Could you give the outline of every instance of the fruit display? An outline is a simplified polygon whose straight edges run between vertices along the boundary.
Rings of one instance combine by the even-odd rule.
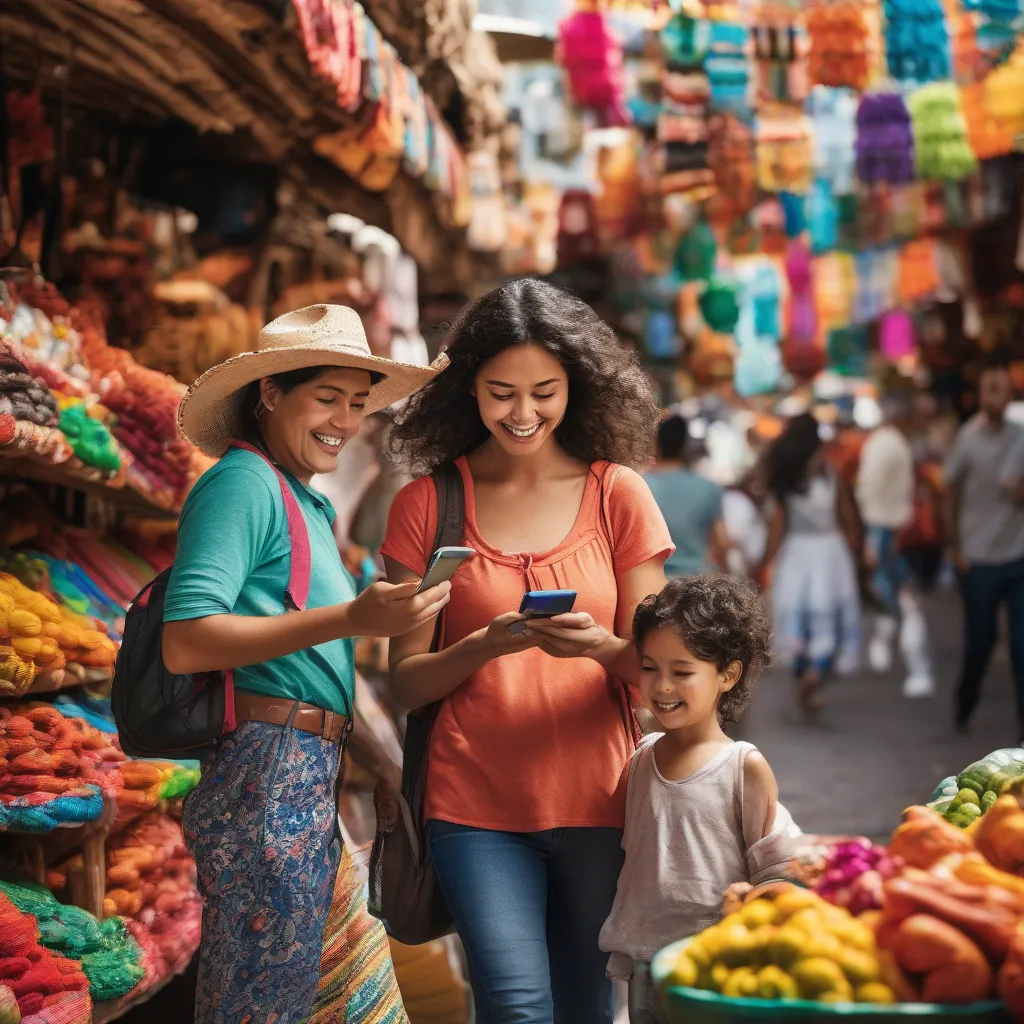
[[[967,828],[993,807],[999,796],[1017,781],[1024,778],[1024,750],[1016,747],[996,751],[969,766],[957,776],[943,780],[933,794],[928,806],[937,811],[948,821],[962,828]]]
[[[804,1000],[825,1003],[849,1002],[894,1003],[897,996],[884,979],[873,931],[844,909],[835,906],[810,891],[792,887],[777,894],[759,897],[692,939],[678,957],[669,977],[669,984],[718,992],[725,997],[773,1000]]]
[[[859,838],[810,843],[794,863],[793,875],[814,889],[783,882],[725,895],[723,920],[704,931],[669,946],[657,955],[651,969],[669,1020],[731,1020],[734,1007],[747,1005],[739,1016],[778,1015],[776,1004],[790,1004],[795,1018],[831,1013],[880,1015],[885,1020],[905,1015],[962,1014],[967,1019],[1024,1019],[1024,749],[1010,749],[991,754],[940,785],[931,805],[910,807],[885,847]],[[963,806],[978,807],[970,822],[963,822]]]

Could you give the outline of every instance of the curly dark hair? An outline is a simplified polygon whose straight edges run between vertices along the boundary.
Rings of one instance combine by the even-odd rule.
[[[763,595],[752,582],[744,578],[711,572],[672,579],[659,594],[650,596],[638,606],[633,623],[634,636],[640,651],[651,633],[666,628],[672,629],[697,659],[713,663],[720,672],[735,660],[742,664],[741,675],[734,688],[722,695],[717,709],[721,726],[726,727],[737,722],[751,700],[753,685],[771,660],[773,629],[771,614]]]
[[[416,472],[427,473],[478,448],[490,436],[480,417],[472,389],[481,366],[512,345],[537,344],[558,359],[568,375],[569,393],[566,415],[554,434],[567,455],[586,463],[602,460],[637,468],[645,464],[653,454],[658,408],[650,382],[633,354],[619,343],[612,329],[583,301],[538,279],[511,280],[467,305],[453,321],[446,340],[449,368],[411,398],[388,433],[387,451]]]
[[[778,500],[783,501],[791,494],[801,492],[806,488],[808,468],[812,458],[821,446],[818,422],[811,413],[804,413],[790,419],[768,454],[768,481],[770,489]]]

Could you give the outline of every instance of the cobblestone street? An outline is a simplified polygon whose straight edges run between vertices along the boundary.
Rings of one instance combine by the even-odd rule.
[[[890,673],[878,676],[865,668],[855,675],[832,681],[824,692],[825,709],[816,724],[805,724],[796,710],[792,681],[786,672],[777,669],[762,679],[754,701],[743,720],[739,735],[757,745],[772,765],[780,786],[780,797],[804,832],[865,834],[877,838],[888,837],[906,806],[926,801],[939,781],[993,750],[1017,743],[1016,716],[1008,654],[1004,642],[997,648],[969,736],[958,735],[952,725],[952,703],[962,647],[960,606],[955,592],[939,591],[925,600],[937,673],[937,696],[928,700],[907,701],[900,693],[902,670],[900,664]]]

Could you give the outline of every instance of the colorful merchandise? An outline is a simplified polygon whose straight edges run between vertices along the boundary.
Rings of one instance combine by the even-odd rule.
[[[813,158],[812,125],[809,119],[801,114],[780,111],[772,114],[760,113],[756,119],[755,129],[758,184],[767,192],[787,191],[800,194],[808,190],[813,179]]]
[[[831,196],[853,193],[856,155],[858,101],[856,95],[848,90],[817,86],[812,90],[807,109],[813,125],[815,180],[827,183]]]
[[[560,59],[568,74],[570,89],[576,103],[582,107],[595,110],[603,126],[619,126],[629,123],[629,113],[625,103],[622,47],[603,12],[581,8],[560,23],[558,33]]]
[[[58,902],[51,892],[42,886],[27,882],[18,884],[0,880],[0,895],[24,913],[32,915],[38,923],[40,931],[40,943],[48,949],[79,962],[89,983],[89,990],[95,1002],[120,998],[132,991],[143,978],[144,973],[140,965],[141,954],[121,917],[109,917],[101,922],[84,910]]]
[[[828,86],[848,87],[860,91],[868,86],[872,63],[872,51],[878,47],[872,38],[871,25],[866,14],[864,3],[859,0],[817,0],[807,6],[806,17],[809,40],[809,71],[812,84]]]
[[[908,98],[908,108],[912,122],[917,173],[922,179],[959,181],[973,173],[977,167],[977,158],[971,148],[967,136],[967,126],[960,103],[960,93],[956,86],[947,82],[936,82],[920,88]]]
[[[910,115],[902,97],[897,93],[878,93],[862,96],[857,113],[856,169],[858,179],[867,184],[886,183],[896,185],[911,181],[914,176],[914,139]]]
[[[92,1012],[88,980],[79,962],[53,952],[40,942],[40,927],[32,914],[19,909],[4,893],[0,891],[0,976],[3,980],[0,1004],[15,1022],[19,1019],[10,1008],[9,992],[15,999],[22,1024],[57,1024],[61,1020],[73,1024],[90,1024]]]
[[[941,81],[952,77],[950,41],[941,0],[884,0],[885,26],[885,51],[890,75],[901,82],[911,84]]]

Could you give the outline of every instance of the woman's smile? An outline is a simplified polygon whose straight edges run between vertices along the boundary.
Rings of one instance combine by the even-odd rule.
[[[347,438],[342,436],[331,435],[312,431],[312,435],[324,451],[330,454],[336,454],[343,447],[346,442]]]
[[[516,441],[525,442],[532,440],[537,433],[543,426],[543,420],[529,427],[523,427],[504,422],[500,423],[502,427],[509,436]]]

